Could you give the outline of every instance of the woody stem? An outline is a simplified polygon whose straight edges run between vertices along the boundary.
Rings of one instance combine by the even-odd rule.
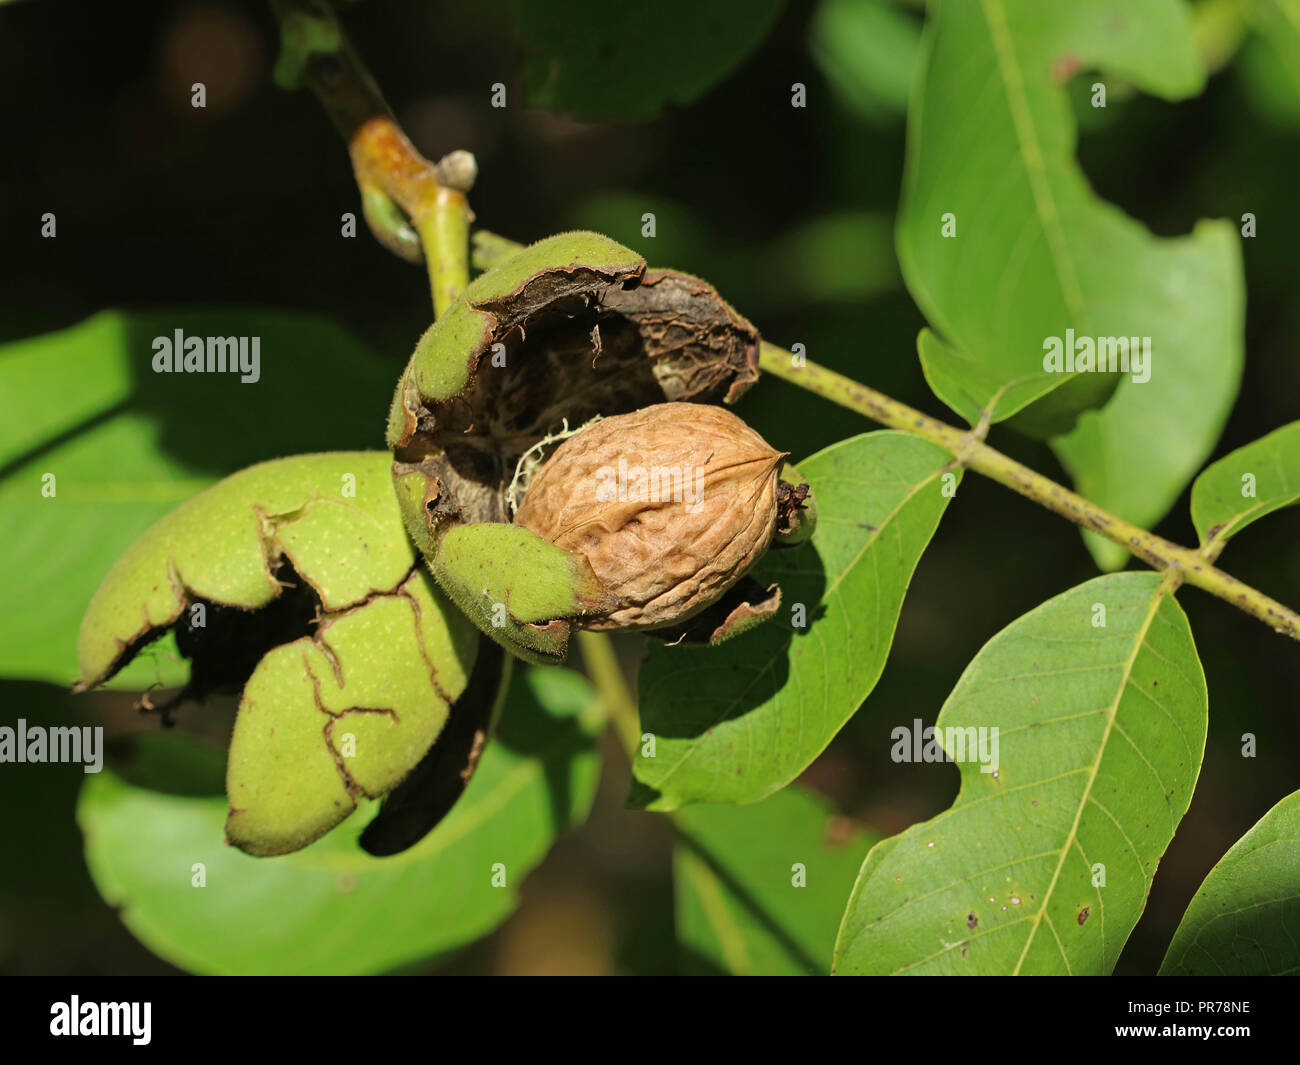
[[[760,367],[765,371],[892,428],[926,439],[953,454],[966,467],[991,479],[1071,521],[1106,538],[1158,570],[1215,595],[1284,634],[1300,641],[1300,615],[1214,566],[1205,553],[1179,546],[1123,519],[985,444],[978,432],[965,431],[928,416],[869,387],[812,362],[796,358],[789,351],[764,341],[760,349]]]

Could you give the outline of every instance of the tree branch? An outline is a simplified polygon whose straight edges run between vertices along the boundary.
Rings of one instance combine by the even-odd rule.
[[[1281,633],[1300,641],[1300,615],[1215,567],[1208,555],[1175,544],[1120,518],[982,442],[975,434],[943,423],[851,379],[810,362],[798,365],[791,352],[764,341],[759,352],[761,369],[883,424],[931,441],[956,456],[964,466],[991,479],[1071,521],[1110,540],[1153,567],[1230,603]]]
[[[302,18],[334,18],[322,0],[271,0],[282,23],[285,52],[280,63],[290,69],[305,65],[306,79],[347,141],[371,227],[379,241],[404,258],[417,262],[422,245],[438,315],[468,282],[470,213],[465,196],[475,173],[472,155],[452,152],[435,167],[416,152],[391,116],[370,75],[334,21],[312,34],[301,30]],[[1214,566],[1215,549],[1196,551],[1179,546],[1122,519],[987,445],[983,437],[988,427],[985,418],[975,430],[963,430],[934,419],[867,386],[763,341],[760,350],[761,369],[882,424],[930,441],[954,455],[955,461],[1113,542],[1167,576],[1171,582],[1193,584],[1269,625],[1275,631],[1300,641],[1300,615]],[[485,230],[473,235],[473,266],[487,270],[523,246]],[[579,635],[613,690],[608,658],[613,650]],[[414,233],[403,230],[404,216],[414,222]],[[619,707],[610,706],[618,721]]]

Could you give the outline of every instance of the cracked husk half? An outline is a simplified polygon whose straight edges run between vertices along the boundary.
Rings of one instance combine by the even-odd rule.
[[[227,766],[228,839],[250,854],[269,855],[300,849],[336,825],[355,809],[358,798],[388,794],[437,746],[452,705],[463,694],[477,663],[479,636],[428,576],[404,533],[389,474],[390,456],[380,451],[305,455],[263,463],[226,478],[179,507],[150,528],[115,564],[86,609],[78,643],[81,689],[100,685],[163,632],[173,628],[192,669],[183,697],[201,698],[213,691],[242,691]]]

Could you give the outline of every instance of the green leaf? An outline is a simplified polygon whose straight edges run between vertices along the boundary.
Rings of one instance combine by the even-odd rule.
[[[1213,464],[1198,476],[1192,487],[1191,510],[1194,524],[1203,545],[1211,540],[1224,543],[1250,524],[1269,513],[1300,501],[1300,422],[1294,422],[1236,450]]]
[[[1189,804],[1204,752],[1208,693],[1186,617],[1155,573],[1102,576],[1058,596],[1017,620],[988,642],[967,668],[939,715],[935,729],[999,729],[995,748],[992,732],[944,732],[944,749],[960,763],[961,789],[951,809],[876,846],[866,858],[844,915],[836,948],[835,969],[841,973],[975,974],[1109,974],[1144,907],[1156,867]],[[980,737],[998,765],[993,773],[969,755]],[[899,759],[912,741],[900,738]]]
[[[1246,37],[1232,66],[1240,91],[1254,115],[1262,119],[1266,126],[1284,133],[1292,133],[1300,124],[1300,93],[1296,90],[1297,75],[1292,73],[1283,42],[1272,43],[1264,35]]]
[[[75,644],[80,617],[95,588],[117,558],[156,520],[221,476],[259,460],[293,452],[376,445],[382,428],[374,416],[391,398],[392,372],[370,357],[349,335],[330,323],[285,313],[176,311],[163,313],[104,312],[68,330],[0,346],[0,533],[7,546],[7,577],[0,591],[0,674],[70,684],[77,675]],[[154,373],[152,367],[154,337],[172,337],[178,328],[188,337],[260,336],[260,379],[242,384],[238,373]],[[113,686],[135,688],[182,683],[186,669],[178,657],[162,653],[140,657]],[[54,496],[42,495],[46,473],[54,476]]]
[[[726,78],[770,32],[783,6],[783,0],[750,0],[739,13],[731,0],[660,0],[653,4],[593,4],[586,0],[552,0],[544,4],[521,0],[515,6],[517,26],[528,50],[524,69],[528,105],[595,119],[649,119],[669,104],[689,104]]]
[[[990,425],[1009,418],[1033,402],[1071,380],[1073,375],[1059,375],[1037,372],[1011,377],[969,357],[945,342],[929,329],[923,329],[918,337],[918,351],[924,374],[933,391],[975,427],[987,411]]]
[[[1076,128],[1062,80],[1076,69],[1100,69],[1170,100],[1200,92],[1204,82],[1183,5],[1172,0],[1067,0],[1047,8],[1035,0],[974,0],[938,3],[929,28],[925,64],[910,113],[907,168],[897,247],[906,284],[938,334],[962,355],[994,372],[996,386],[1042,373],[1049,338],[1150,336],[1153,350],[1150,381],[1135,383],[1133,374],[1084,372],[1021,411],[1019,427],[1040,436],[1060,436],[1054,445],[1084,495],[1133,522],[1146,525],[1162,516],[1212,449],[1237,392],[1242,364],[1243,288],[1235,228],[1226,223],[1199,223],[1191,236],[1161,240],[1093,193],[1075,158]],[[985,402],[968,378],[931,378],[939,397],[960,413]],[[1106,566],[1123,559],[1122,550],[1089,534],[1089,546]],[[942,235],[946,214],[954,215],[956,236]]]
[[[883,669],[909,580],[949,501],[944,487],[955,488],[961,472],[946,451],[901,432],[868,433],[836,444],[798,464],[817,500],[819,525],[810,544],[769,553],[753,573],[762,584],[780,583],[783,604],[777,618],[719,647],[655,646],[641,670],[639,684],[643,730],[656,735],[655,757],[637,756],[632,804],[665,811],[692,802],[756,802],[789,783],[815,759],[872,690]]]
[[[1300,972],[1300,791],[1285,797],[1245,834],[1212,869],[1184,914],[1160,970],[1160,975],[1294,975]]]
[[[674,853],[678,937],[687,970],[723,971],[736,975],[778,975],[825,974],[829,969],[841,902],[852,885],[863,853],[877,838],[851,819],[836,815],[824,798],[794,785],[753,806],[697,805],[681,811],[674,817],[681,839]]]
[[[811,55],[836,93],[859,117],[876,124],[904,113],[921,54],[921,26],[913,14],[899,10],[884,0],[821,0],[808,30]]]
[[[773,239],[760,253],[764,266],[759,284],[765,283],[760,305],[770,310],[792,305],[840,302],[856,305],[898,288],[899,280],[892,244],[892,219],[888,214],[855,210],[844,210],[824,213]]]
[[[548,850],[559,833],[586,818],[600,771],[592,743],[600,722],[589,685],[575,674],[560,670],[532,670],[514,682],[497,737],[489,744],[464,796],[430,835],[404,853],[379,859],[361,852],[356,841],[374,802],[328,836],[302,851],[276,858],[253,858],[224,843],[225,800],[150,791],[107,769],[85,785],[77,814],[86,839],[86,860],[98,889],[138,939],[160,956],[192,972],[230,974],[344,974],[381,972],[456,948],[490,931],[515,909],[520,883]],[[492,886],[496,863],[504,867],[505,887]],[[196,862],[202,864],[206,886],[193,886]]]
[[[907,168],[898,232],[898,253],[908,287],[937,331],[966,355],[1012,379],[1043,370],[1044,341],[1072,325],[1079,335],[1131,335],[1134,317],[1148,319],[1146,302],[1170,265],[1159,254],[1187,242],[1153,240],[1145,229],[1093,195],[1074,157],[1076,130],[1061,79],[1060,57],[1070,57],[1069,69],[1100,66],[1121,73],[1143,88],[1174,99],[1198,92],[1203,84],[1185,15],[1175,0],[1063,0],[1048,14],[1033,0],[978,0],[934,5],[919,88],[910,113]],[[1114,380],[1097,383],[1085,401],[1103,399]],[[944,214],[954,215],[955,236],[944,236]]]
[[[1253,26],[1263,40],[1267,42],[1276,56],[1277,64],[1288,75],[1290,91],[1294,101],[1300,99],[1300,0],[1250,0],[1248,9]]]
[[[1186,259],[1186,272],[1174,271],[1168,275],[1170,286],[1183,285],[1198,293],[1190,305],[1167,302],[1161,310],[1168,312],[1158,332],[1145,325],[1150,335],[1160,338],[1153,347],[1151,380],[1142,385],[1126,378],[1104,410],[1084,412],[1073,431],[1051,443],[1081,495],[1141,527],[1151,527],[1161,520],[1213,451],[1238,392],[1243,361],[1244,298],[1237,232],[1228,224],[1199,223],[1193,241],[1204,235],[1222,254],[1205,254],[1198,263]],[[1082,537],[1100,568],[1111,570],[1122,567],[1130,557],[1122,547],[1085,528]],[[1201,304],[1214,299],[1222,317],[1207,316]]]

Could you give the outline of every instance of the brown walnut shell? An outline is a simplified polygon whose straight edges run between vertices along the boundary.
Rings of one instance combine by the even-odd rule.
[[[603,419],[563,442],[533,476],[514,522],[563,547],[585,556],[611,603],[600,616],[581,619],[581,627],[597,630],[650,629],[676,624],[710,607],[754,566],[770,545],[778,518],[778,479],[786,454],[775,450],[733,413],[715,405],[673,402]]]

